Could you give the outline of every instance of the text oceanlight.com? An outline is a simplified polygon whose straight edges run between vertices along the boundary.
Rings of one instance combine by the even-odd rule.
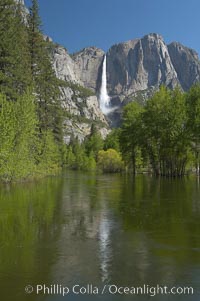
[[[113,284],[108,284],[101,286],[95,286],[91,284],[84,285],[76,284],[71,287],[58,284],[47,285],[43,284],[39,284],[35,286],[29,285],[25,286],[25,291],[28,295],[34,293],[38,295],[60,295],[64,297],[69,294],[82,295],[101,295],[105,294],[116,295],[147,295],[153,297],[157,295],[193,295],[195,290],[191,287],[183,286],[184,287],[178,286],[171,287],[158,285],[153,286],[144,284],[143,286],[132,286],[128,287],[124,286],[120,286]]]

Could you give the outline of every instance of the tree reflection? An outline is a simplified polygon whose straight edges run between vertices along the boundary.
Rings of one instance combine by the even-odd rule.
[[[0,280],[2,287],[1,294],[7,300],[9,294],[13,294],[13,299],[18,291],[20,301],[27,298],[24,293],[24,288],[27,283],[38,283],[39,280],[44,281],[49,271],[49,264],[55,248],[54,244],[50,245],[50,242],[55,240],[58,232],[56,220],[56,212],[59,208],[60,196],[62,189],[62,180],[58,178],[49,178],[36,183],[16,184],[0,187]],[[42,246],[48,241],[49,248]],[[8,290],[8,283],[12,289]]]

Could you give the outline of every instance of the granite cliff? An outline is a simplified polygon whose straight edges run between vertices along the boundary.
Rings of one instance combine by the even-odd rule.
[[[184,46],[179,43],[176,42],[172,42],[168,47],[168,49],[172,63],[177,73],[178,78],[181,86],[183,90],[187,91],[193,84],[199,82],[200,80],[200,63],[197,52]]]
[[[104,51],[98,48],[94,47],[88,47],[90,48],[85,48],[81,51],[77,53],[73,54],[73,56],[72,57],[75,63],[75,72],[79,77],[83,83],[85,87],[89,88],[95,92],[99,90],[101,82],[101,67],[104,55]]]
[[[95,94],[95,89],[91,90],[92,86],[87,85],[87,79],[78,67],[78,63],[72,58],[64,47],[57,45],[55,45],[52,52],[52,61],[53,67],[58,78],[62,80],[66,83],[61,89],[62,95],[62,101],[63,107],[66,117],[64,123],[64,139],[67,144],[70,140],[71,135],[75,136],[81,141],[83,141],[85,137],[90,134],[91,127],[92,123],[95,123],[102,135],[102,138],[106,136],[109,130],[108,122],[103,114],[100,109],[97,97]],[[95,66],[92,62],[92,60],[88,60],[87,62],[85,58],[86,65],[84,65],[85,69],[90,80],[88,81],[92,84],[96,83],[94,70]],[[91,66],[91,69],[88,68]]]
[[[163,84],[173,90],[177,86],[186,91],[195,83],[200,82],[200,62],[197,53],[193,50],[182,45],[180,43],[174,42],[168,46],[160,35],[154,33],[147,35],[140,39],[132,40],[114,45],[107,51],[107,70],[108,92],[111,99],[111,104],[117,109],[107,117],[111,119],[113,125],[119,123],[114,119],[119,119],[121,107],[128,102],[136,99],[143,102],[155,92]],[[64,59],[63,54],[64,49],[57,54],[57,58],[54,57],[54,67],[60,59],[61,70],[56,69],[59,77],[71,80],[92,90],[98,97],[101,84],[102,64],[105,53],[101,49],[94,47],[88,47],[70,56],[68,54],[68,59]],[[95,105],[100,116],[98,103]]]
[[[154,33],[147,35],[140,39],[132,40],[114,45],[107,51],[107,68],[108,90],[114,104],[120,104],[140,95],[146,98],[156,90],[163,84],[172,89],[178,86],[185,91],[189,89],[193,84],[200,81],[200,62],[197,53],[193,50],[182,45],[180,43],[174,42],[168,46],[160,35]],[[98,96],[101,80],[101,72],[104,53],[101,49],[92,47],[83,50],[72,56],[76,65],[76,72],[82,80],[85,86],[94,90]]]
[[[112,96],[119,95],[128,96],[138,91],[144,91],[152,88],[157,90],[162,83],[171,88],[173,88],[179,84],[179,82],[176,71],[172,63],[167,46],[160,35],[155,34],[151,34],[139,39],[133,40],[113,46],[109,49],[107,57],[108,63],[108,87],[109,91]]]

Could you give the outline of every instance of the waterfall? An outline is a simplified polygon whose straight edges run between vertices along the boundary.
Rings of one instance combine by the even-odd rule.
[[[103,62],[102,75],[102,79],[100,93],[100,97],[99,99],[100,103],[100,107],[103,113],[106,114],[111,110],[109,110],[110,104],[110,98],[107,92],[107,85],[106,68],[106,56],[105,54]]]

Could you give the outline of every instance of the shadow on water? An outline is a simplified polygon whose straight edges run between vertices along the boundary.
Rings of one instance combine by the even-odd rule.
[[[50,178],[37,183],[9,186],[1,186],[0,193],[0,272],[1,294],[5,300],[67,300],[101,300],[105,301],[132,300],[149,300],[150,296],[89,295],[51,296],[38,296],[34,293],[30,296],[25,295],[24,290],[25,285],[30,284],[34,286],[38,284],[60,284],[71,287],[75,284],[85,285],[90,283],[99,287],[105,284],[115,284],[123,286],[149,285],[192,286],[198,292],[200,283],[200,191],[199,184],[196,178],[174,180],[170,179],[157,179],[147,176],[138,176],[133,178],[122,175],[100,175],[75,172],[65,172],[62,177]],[[154,296],[154,300],[196,300],[197,296],[159,296]],[[10,291],[10,299],[7,296]]]

